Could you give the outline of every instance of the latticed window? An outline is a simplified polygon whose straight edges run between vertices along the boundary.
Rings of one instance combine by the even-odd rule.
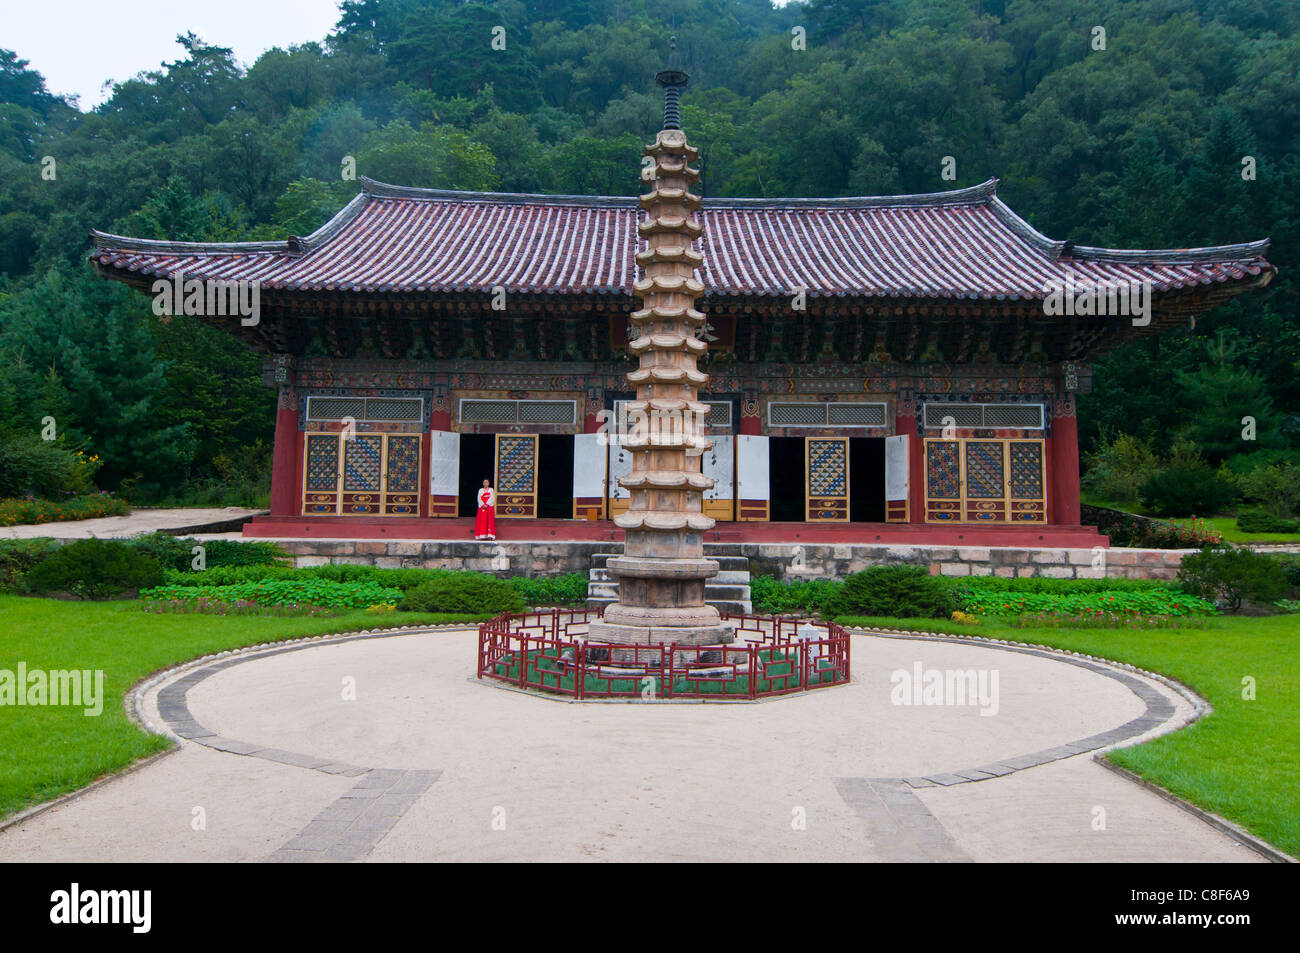
[[[460,419],[462,423],[495,422],[513,423],[517,421],[517,402],[506,400],[472,400],[466,399],[460,401]]]
[[[883,403],[857,402],[775,402],[768,403],[768,418],[770,426],[857,427],[881,427],[887,424],[887,406]]]
[[[421,398],[376,398],[313,396],[308,398],[307,419],[321,421],[339,421],[349,419],[357,421],[403,421],[418,422],[422,420],[423,403]]]
[[[992,429],[1003,428],[1026,429],[1044,429],[1043,405],[1038,403],[938,403],[926,402],[925,407],[925,427],[930,428],[942,428],[949,425],[964,429]]]
[[[365,402],[362,398],[342,397],[308,397],[308,419],[319,420],[341,420],[349,418],[356,420],[363,419],[365,412]]]
[[[821,403],[768,403],[769,423],[776,426],[824,426],[826,422],[826,405]]]
[[[461,423],[521,423],[576,424],[577,403],[572,400],[530,400],[480,399],[464,398],[459,401],[459,418]]]
[[[422,408],[420,400],[380,398],[366,398],[365,419],[379,421],[420,421]]]
[[[884,404],[855,403],[830,403],[828,407],[828,421],[831,426],[870,426],[877,427],[886,425],[886,408]]]
[[[558,401],[524,400],[518,402],[518,418],[520,422],[570,424],[575,422],[575,409],[576,405],[574,401]]]

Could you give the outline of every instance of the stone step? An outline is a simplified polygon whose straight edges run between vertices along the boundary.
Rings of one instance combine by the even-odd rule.
[[[748,602],[725,600],[706,599],[707,603],[723,613],[729,613],[734,615],[745,614],[753,614],[752,605]],[[593,598],[589,596],[586,608],[593,609],[607,606],[617,600],[602,598]]]
[[[720,598],[726,598],[749,599],[749,582],[714,582],[710,581],[705,582],[705,598],[716,595]],[[614,593],[619,592],[619,581],[612,579],[592,579],[586,585],[586,593]]]
[[[740,614],[752,614],[752,598],[750,584],[749,561],[747,557],[716,552],[720,547],[706,547],[706,558],[715,559],[720,565],[719,573],[705,580],[705,602],[725,613]],[[608,559],[617,553],[604,552],[591,555],[587,608],[596,608],[617,601],[619,586],[618,580],[607,568]]]
[[[705,557],[718,562],[720,571],[748,571],[749,561],[747,557],[741,556],[718,555],[708,552],[706,547]],[[623,555],[620,553],[600,553],[591,555],[591,568],[605,568],[609,557],[616,555]]]
[[[748,585],[751,577],[747,570],[722,570],[712,577],[708,577],[706,585]],[[599,568],[593,567],[589,572],[589,579],[592,583],[616,581],[612,573],[606,568]]]

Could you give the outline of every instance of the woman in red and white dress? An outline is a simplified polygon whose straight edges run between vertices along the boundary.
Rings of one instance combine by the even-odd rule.
[[[495,540],[495,491],[491,488],[489,480],[484,479],[482,486],[476,495],[478,504],[475,525],[475,539],[482,540]]]

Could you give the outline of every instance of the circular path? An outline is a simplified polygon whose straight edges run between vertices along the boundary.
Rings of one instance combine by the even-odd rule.
[[[1093,762],[1093,751],[1168,731],[1193,716],[1191,703],[1163,683],[1088,661],[947,640],[854,635],[852,684],[753,704],[577,704],[526,695],[472,679],[476,634],[462,630],[301,643],[194,665],[147,689],[141,706],[147,719],[185,737],[179,752],[0,832],[0,861],[420,861],[465,860],[1258,861],[1262,858],[1195,817]],[[984,699],[949,697],[946,704],[900,704],[900,686],[933,673],[964,672],[983,679]]]

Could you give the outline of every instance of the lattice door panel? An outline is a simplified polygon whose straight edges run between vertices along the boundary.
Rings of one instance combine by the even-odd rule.
[[[928,439],[925,445],[926,522],[960,522],[962,518],[963,483],[961,441]]]
[[[930,439],[925,444],[926,522],[1016,523],[1045,524],[1047,520],[1044,440],[984,440],[968,439],[948,440]]]
[[[1006,489],[1006,465],[1005,442],[998,440],[964,440],[965,482],[965,520],[971,522],[1005,522],[1007,518]]]
[[[387,436],[385,460],[384,511],[388,515],[419,515],[421,437],[417,435],[394,435]]]
[[[303,515],[374,515],[419,516],[421,436],[417,434],[354,434],[345,440],[340,433],[308,433],[305,437],[303,489]]]
[[[1045,524],[1047,520],[1046,504],[1044,440],[1009,440],[1008,445],[1008,486],[1009,520],[1015,523]]]
[[[382,511],[381,490],[383,464],[384,434],[354,434],[343,439],[343,478],[341,512],[345,514],[366,515],[377,515]]]
[[[539,439],[537,435],[497,434],[496,439],[496,516],[503,518],[528,518],[537,516],[537,464]]]
[[[339,434],[307,434],[305,440],[304,487],[303,515],[337,514],[339,499]]]
[[[849,507],[848,438],[815,438],[805,438],[806,463],[805,476],[807,521],[849,521]]]

